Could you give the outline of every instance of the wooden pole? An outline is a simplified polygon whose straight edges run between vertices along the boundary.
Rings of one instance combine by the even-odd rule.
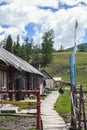
[[[38,82],[37,86],[37,90],[39,90],[37,94],[37,103],[39,103],[39,105],[37,107],[37,129],[41,130],[40,129],[41,125],[39,124],[41,124],[40,115],[40,84]]]

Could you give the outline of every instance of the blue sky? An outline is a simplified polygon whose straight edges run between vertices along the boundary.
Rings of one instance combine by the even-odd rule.
[[[64,48],[72,47],[74,44],[74,35],[75,25],[75,21],[77,18],[78,26],[76,30],[76,43],[79,44],[86,42],[87,42],[87,0],[20,0],[22,1],[14,0],[0,0],[0,41],[1,41],[5,38],[10,34],[11,34],[14,41],[16,41],[17,36],[19,33],[20,39],[20,43],[22,43],[25,37],[33,38],[34,40],[34,44],[41,44],[42,40],[42,37],[45,32],[51,30],[49,29],[53,29],[55,34],[54,43],[54,47],[55,49],[59,49],[61,44],[65,47]]]
[[[25,28],[26,32],[27,30],[27,35],[29,38],[33,37],[34,33],[34,29],[32,28],[36,25],[33,23],[28,24]]]

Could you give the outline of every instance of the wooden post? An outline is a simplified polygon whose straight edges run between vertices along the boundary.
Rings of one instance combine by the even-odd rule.
[[[37,102],[39,105],[37,105],[37,129],[41,130],[40,129],[41,125],[40,126],[41,122],[40,117],[40,84],[38,82],[37,86],[37,90],[39,90],[37,93]]]
[[[84,130],[87,130],[86,117],[85,111],[84,100],[82,102],[83,114],[84,127]],[[83,90],[81,85],[82,98],[83,100]]]

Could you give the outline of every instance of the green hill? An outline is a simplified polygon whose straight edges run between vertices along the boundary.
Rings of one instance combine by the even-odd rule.
[[[60,52],[58,53],[53,53],[53,60],[48,66],[44,68],[50,75],[54,77],[57,76],[55,77],[59,77],[61,76],[64,81],[70,81],[70,67],[69,58],[71,54],[71,52]],[[77,52],[76,57],[76,79],[77,83],[80,83],[86,85],[87,83],[87,52]]]
[[[87,52],[87,43],[80,43],[82,44],[77,45],[78,51],[82,52],[80,51],[84,50],[82,51]],[[67,51],[73,51],[74,47],[72,47],[67,49],[65,50]]]

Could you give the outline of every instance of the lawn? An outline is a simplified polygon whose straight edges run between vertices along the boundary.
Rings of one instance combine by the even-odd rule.
[[[51,63],[47,66],[44,68],[42,69],[45,69],[51,76],[56,77],[63,77],[61,78],[65,81],[70,81],[70,64],[69,60],[70,58],[71,52],[59,52],[61,53],[57,52],[59,53],[53,53],[53,59]],[[87,86],[87,53],[85,52],[77,52],[76,57],[76,79],[77,83],[79,83],[83,85],[84,87],[84,85]]]
[[[59,98],[58,96],[56,103],[54,104],[54,108],[60,116],[64,116],[63,117],[65,121],[66,121],[68,120],[64,118],[65,117],[68,115],[70,115],[71,111],[71,107],[70,96],[70,89],[71,88],[68,87],[64,88],[64,94],[59,94]],[[64,85],[64,87],[65,87],[65,86]]]

